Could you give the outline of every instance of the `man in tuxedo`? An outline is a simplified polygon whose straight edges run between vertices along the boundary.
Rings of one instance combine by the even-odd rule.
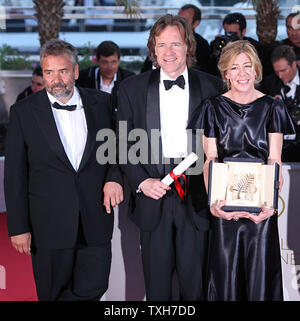
[[[100,43],[96,49],[96,54],[97,66],[92,66],[82,70],[80,70],[78,80],[76,81],[77,85],[82,87],[93,88],[104,91],[112,95],[112,110],[116,113],[117,105],[117,95],[120,83],[126,78],[135,74],[134,72],[124,69],[120,67],[121,59],[121,52],[119,46],[115,43],[111,41],[104,41]]]
[[[118,169],[107,164],[101,166],[96,160],[96,150],[99,145],[96,141],[97,130],[111,127],[110,98],[108,94],[90,89],[78,88],[74,86],[78,73],[77,50],[70,44],[55,38],[45,43],[40,52],[45,88],[13,105],[10,110],[10,121],[6,143],[5,166],[5,194],[8,229],[12,244],[20,253],[31,254],[37,293],[39,300],[98,300],[107,289],[111,258],[111,240],[113,225],[113,215],[110,207],[117,205],[122,199],[121,176]]]
[[[128,132],[133,138],[135,130],[142,135],[148,133],[140,143],[141,149],[136,152],[141,161],[124,161],[122,152],[119,156],[120,166],[128,181],[133,196],[131,218],[140,229],[142,258],[147,300],[172,300],[172,278],[175,271],[177,276],[180,300],[203,300],[203,276],[206,260],[208,221],[207,199],[202,175],[187,176],[187,194],[179,194],[182,187],[164,184],[161,179],[175,167],[176,159],[186,157],[195,141],[189,140],[186,127],[193,112],[205,98],[220,93],[223,84],[218,78],[192,68],[196,46],[191,27],[185,18],[168,14],[158,19],[152,28],[148,42],[148,48],[152,59],[157,68],[125,80],[121,83],[118,98],[119,146],[124,147],[126,142],[128,155],[132,157],[132,152],[136,146],[131,139],[127,142]],[[160,132],[159,142],[157,146],[152,135],[156,131]],[[121,128],[125,123],[127,129],[126,133]]]
[[[299,162],[300,158],[299,154],[300,148],[300,69],[297,65],[296,61],[297,59],[294,50],[289,45],[283,45],[275,48],[272,53],[271,58],[271,62],[275,73],[271,75],[264,80],[262,89],[265,93],[280,99],[284,101],[293,120],[296,130],[296,135],[288,135],[284,136],[282,159],[285,162]]]

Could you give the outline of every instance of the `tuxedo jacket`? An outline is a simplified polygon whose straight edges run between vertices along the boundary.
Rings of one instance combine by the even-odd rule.
[[[111,128],[112,124],[110,109],[110,95],[91,89],[78,88],[81,96],[87,124],[87,139],[81,162],[78,171],[74,170],[66,154],[60,138],[47,94],[45,89],[22,100],[11,107],[10,114],[10,121],[6,141],[5,166],[5,196],[7,211],[8,232],[10,236],[31,232],[34,247],[56,249],[73,247],[76,242],[79,220],[81,218],[83,230],[87,243],[92,246],[100,245],[111,240],[113,225],[113,215],[106,213],[103,205],[103,186],[106,181],[114,181],[122,183],[121,175],[117,167],[106,165],[99,165],[96,160],[96,152],[100,142],[96,142],[97,131],[103,128]]]
[[[296,55],[296,60],[300,60],[300,46],[297,46],[290,41],[289,38],[285,38],[287,39],[283,39],[281,42],[282,45],[287,45],[293,48],[294,51]]]
[[[29,86],[25,88],[17,97],[16,101],[18,101],[32,94],[33,94],[31,87],[32,86]]]
[[[262,90],[265,94],[268,94],[272,96],[279,95],[281,95],[281,90],[284,86],[284,85],[280,78],[274,73],[270,75],[263,81]],[[300,76],[300,68],[298,67],[297,66],[299,74]]]
[[[268,76],[264,79],[262,84],[261,86],[261,90],[266,94],[268,94],[274,97],[276,95],[280,95],[281,97],[281,89],[282,89],[284,85],[282,81],[278,78],[276,74],[274,72]]]
[[[164,178],[164,166],[159,159],[151,163],[151,158],[153,155],[151,148],[151,129],[160,129],[159,85],[160,79],[160,69],[156,69],[127,79],[121,82],[118,99],[118,111],[117,118],[119,122],[117,129],[119,129],[119,152],[126,144],[128,151],[134,143],[129,141],[126,143],[126,136],[132,129],[139,128],[147,132],[148,140],[148,145],[142,147],[148,151],[148,160],[147,164],[131,164],[119,158],[121,168],[128,180],[132,192],[133,200],[133,209],[130,215],[132,220],[144,231],[151,231],[156,227],[160,220],[162,213],[162,207],[165,197],[159,200],[155,200],[146,196],[142,193],[135,193],[140,183],[146,179],[151,178]],[[217,78],[206,73],[193,69],[189,69],[188,73],[189,77],[189,118],[202,101],[202,100],[211,96],[219,94],[222,90],[223,82]],[[204,209],[207,208],[207,198],[204,186],[203,177],[202,175],[192,176],[188,177],[188,185],[187,208],[193,222],[198,229],[204,230],[208,228],[208,223]],[[127,131],[125,135],[121,133],[121,125],[120,121],[127,121],[126,125]],[[160,140],[158,148],[161,156],[162,146]],[[191,150],[195,150],[195,145]]]
[[[211,50],[208,41],[202,37],[202,36],[195,32],[194,31],[194,35],[196,42],[196,50],[195,54],[197,62],[195,67],[202,71],[209,73],[214,74],[214,68],[212,59],[210,58],[211,54]]]

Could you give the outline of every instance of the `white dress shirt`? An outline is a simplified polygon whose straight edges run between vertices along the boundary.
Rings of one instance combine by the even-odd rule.
[[[159,87],[160,107],[161,135],[163,156],[169,158],[178,158],[187,156],[187,129],[186,131],[189,113],[189,93],[188,72],[186,67],[182,74],[185,80],[185,88],[183,89],[174,84],[171,89],[165,91],[163,80],[174,80],[166,75],[161,69],[160,73],[160,83]]]
[[[63,145],[65,151],[72,165],[77,172],[81,161],[85,146],[87,137],[87,129],[86,120],[81,98],[79,94],[78,89],[74,86],[74,93],[70,100],[65,104],[63,104],[59,101],[53,96],[47,92],[47,94],[51,103],[57,102],[61,105],[77,105],[76,109],[74,111],[70,111],[59,109],[52,107],[52,110],[61,141]]]
[[[110,94],[111,94],[112,90],[114,86],[114,83],[117,79],[117,73],[115,73],[114,78],[110,84],[108,85],[106,85],[103,81],[102,75],[100,75],[100,88],[101,90]]]
[[[112,81],[109,85],[106,85],[103,81],[103,80],[102,76],[100,72],[100,68],[98,67],[96,67],[94,72],[95,84],[95,88],[108,93],[111,94],[112,90],[114,86],[114,84],[117,79],[117,74],[116,72]],[[100,79],[99,81],[97,80]]]

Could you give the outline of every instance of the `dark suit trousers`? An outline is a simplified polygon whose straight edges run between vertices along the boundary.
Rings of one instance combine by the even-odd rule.
[[[193,224],[187,211],[186,205],[180,198],[176,190],[168,191],[163,202],[163,208],[160,223],[152,232],[145,232],[141,231],[141,248],[146,290],[146,299],[153,301],[157,300],[168,301],[172,300],[172,281],[175,272],[178,281],[179,299],[184,301],[195,300],[204,300],[204,283],[205,267],[207,263],[207,252],[208,232],[199,231]]]
[[[100,247],[91,247],[86,244],[82,231],[81,224],[80,225],[77,244],[74,248],[68,249],[50,249],[32,248],[32,260],[34,276],[37,290],[38,299],[42,301],[84,301],[99,300],[108,288],[108,283],[111,260],[111,243],[109,242]]]

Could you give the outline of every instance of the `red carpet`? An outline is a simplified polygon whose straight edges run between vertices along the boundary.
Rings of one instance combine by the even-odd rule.
[[[6,215],[1,213],[0,216],[0,301],[36,301],[37,299],[30,256],[23,254],[19,254],[12,246],[7,232]]]

